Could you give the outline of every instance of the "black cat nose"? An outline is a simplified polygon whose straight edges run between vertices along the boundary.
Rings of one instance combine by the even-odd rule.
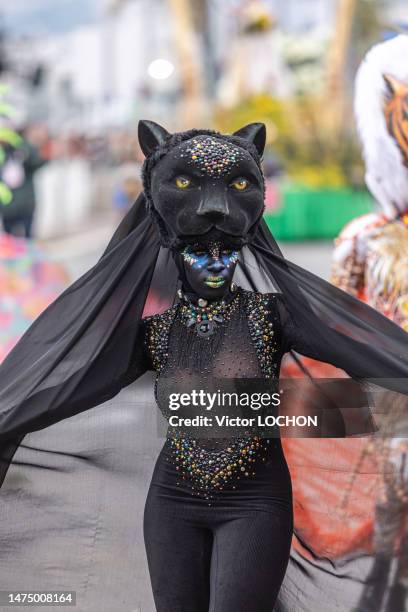
[[[224,198],[214,197],[209,197],[202,200],[199,207],[198,206],[197,214],[211,219],[216,220],[223,218],[229,215],[228,201]]]

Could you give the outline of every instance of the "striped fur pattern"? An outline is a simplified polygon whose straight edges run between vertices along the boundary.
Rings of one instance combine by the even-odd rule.
[[[407,97],[400,92],[405,92],[408,87],[408,35],[399,35],[392,39],[374,46],[367,54],[358,71],[356,78],[355,101],[354,105],[358,132],[361,139],[366,168],[366,184],[388,218],[393,219],[399,215],[408,212],[408,171],[405,154],[407,150],[406,144],[407,132],[406,114],[407,110]]]

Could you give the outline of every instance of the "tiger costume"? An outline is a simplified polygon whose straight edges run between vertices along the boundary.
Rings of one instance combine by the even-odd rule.
[[[408,331],[408,62],[408,36],[401,35],[370,49],[358,72],[356,80],[355,107],[358,130],[362,144],[366,168],[366,184],[380,207],[380,211],[355,219],[344,228],[335,242],[331,281],[342,289],[365,301]],[[393,422],[389,423],[390,436],[367,447],[375,459],[382,462],[383,481],[377,492],[373,539],[374,561],[364,586],[356,612],[379,612],[384,601],[388,612],[403,612],[406,608],[408,588],[408,440],[398,436],[403,420],[408,418],[402,411],[398,421],[393,410]],[[397,568],[392,575],[393,564]],[[387,587],[391,576],[391,588]]]

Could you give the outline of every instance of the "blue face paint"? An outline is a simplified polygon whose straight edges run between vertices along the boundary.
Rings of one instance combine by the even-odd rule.
[[[209,264],[211,260],[211,256],[208,252],[199,250],[196,251],[190,247],[186,247],[182,252],[183,260],[188,264],[194,269],[199,270]]]
[[[205,245],[196,244],[185,247],[181,254],[186,265],[185,270],[186,279],[191,289],[198,295],[206,299],[220,299],[232,280],[239,255],[238,251],[234,250],[222,245],[222,243],[213,241]]]
[[[220,243],[210,243],[208,250],[188,246],[182,251],[182,255],[186,263],[196,270],[200,270],[213,263],[219,261],[227,268],[236,263],[238,259],[238,251],[234,251],[230,249],[222,249]]]
[[[228,269],[231,265],[234,265],[238,260],[238,251],[231,251],[225,252],[226,251],[222,252],[220,259]]]

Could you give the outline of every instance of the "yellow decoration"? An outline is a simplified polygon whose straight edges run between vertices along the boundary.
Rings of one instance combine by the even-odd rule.
[[[403,294],[398,300],[398,308],[401,313],[405,315],[408,315],[408,294]]]

